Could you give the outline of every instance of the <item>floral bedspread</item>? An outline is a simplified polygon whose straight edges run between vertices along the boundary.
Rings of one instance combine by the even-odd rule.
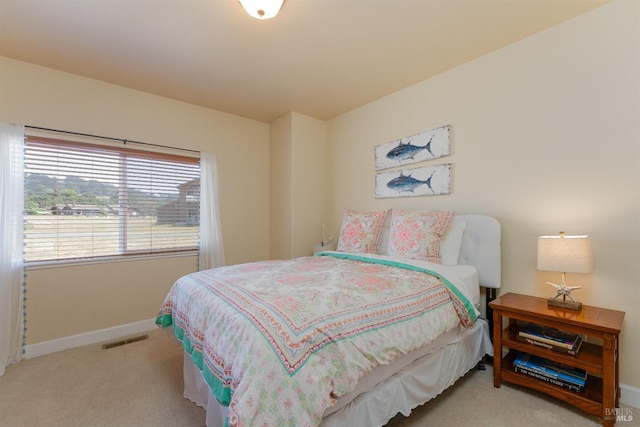
[[[356,256],[328,251],[324,256],[306,257],[283,261],[267,261],[224,267],[191,274],[179,279],[170,290],[156,321],[162,327],[173,326],[174,332],[194,361],[219,402],[230,407],[228,425],[236,426],[314,426],[320,423],[326,409],[354,388],[358,380],[377,365],[390,363],[394,358],[422,346],[461,323],[469,327],[475,320],[475,313],[470,302],[447,280],[437,273],[412,265],[378,257]]]

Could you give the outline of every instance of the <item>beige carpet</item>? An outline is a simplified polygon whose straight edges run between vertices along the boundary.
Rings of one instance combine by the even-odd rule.
[[[150,333],[147,340],[105,350],[99,345],[88,346],[24,361],[8,367],[4,376],[0,377],[0,427],[27,427],[58,426],[70,427],[133,426],[204,426],[205,412],[182,397],[182,351],[176,341],[163,331],[157,330]],[[489,364],[486,371],[472,371],[441,396],[414,410],[409,418],[398,416],[387,425],[392,427],[443,426],[516,426],[521,427],[554,426],[600,426],[599,420],[554,399],[509,385],[496,389],[492,386],[492,368]],[[640,410],[635,410],[634,421],[616,424],[623,427],[640,426]]]

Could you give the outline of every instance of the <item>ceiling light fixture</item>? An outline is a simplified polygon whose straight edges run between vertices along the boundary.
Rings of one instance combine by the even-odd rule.
[[[239,1],[247,13],[251,16],[258,19],[262,20],[269,19],[275,17],[278,13],[281,7],[285,0],[239,0]]]

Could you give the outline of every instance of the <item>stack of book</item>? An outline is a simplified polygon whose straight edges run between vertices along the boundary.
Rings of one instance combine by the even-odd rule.
[[[586,381],[587,376],[586,371],[554,362],[543,358],[525,353],[520,353],[514,361],[514,368],[516,372],[522,373],[530,376],[567,389],[572,391],[579,392],[583,391]]]
[[[581,335],[568,333],[554,328],[531,323],[527,323],[521,327],[518,333],[518,340],[524,341],[532,344],[556,351],[567,353],[572,355],[576,355],[580,349],[583,341]]]

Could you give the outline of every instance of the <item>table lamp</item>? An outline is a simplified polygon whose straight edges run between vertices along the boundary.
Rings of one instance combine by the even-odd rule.
[[[557,294],[548,300],[548,305],[555,306],[577,310],[581,310],[583,304],[574,300],[570,292],[583,286],[567,286],[566,281],[566,273],[591,273],[593,269],[593,263],[589,236],[566,236],[564,232],[560,232],[559,236],[542,236],[538,238],[537,257],[537,270],[548,271],[562,272],[562,280],[559,285],[551,282],[546,283],[556,288]]]

